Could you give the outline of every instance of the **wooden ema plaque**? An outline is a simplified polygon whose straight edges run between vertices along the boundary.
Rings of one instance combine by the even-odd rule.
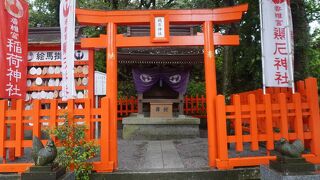
[[[174,104],[169,102],[167,103],[150,103],[150,117],[171,117],[173,116],[172,109],[172,104]]]

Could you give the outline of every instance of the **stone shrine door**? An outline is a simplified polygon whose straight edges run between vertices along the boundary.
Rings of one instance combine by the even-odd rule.
[[[206,89],[207,117],[208,133],[208,145],[209,167],[216,167],[217,147],[216,123],[214,102],[217,95],[216,80],[215,53],[214,45],[223,45],[234,46],[239,45],[239,35],[222,35],[213,31],[214,24],[227,24],[240,21],[242,17],[243,13],[247,11],[248,4],[238,6],[214,9],[180,10],[141,10],[119,11],[99,11],[79,9],[76,10],[77,19],[80,24],[87,25],[97,26],[106,25],[107,34],[102,34],[97,38],[83,38],[81,41],[82,48],[106,48],[107,54],[107,95],[110,100],[109,111],[110,127],[108,132],[101,131],[101,136],[109,137],[109,142],[103,142],[101,146],[101,161],[105,164],[111,164],[111,167],[99,170],[101,171],[112,171],[118,168],[117,139],[117,65],[117,48],[144,47],[200,46],[204,46],[204,58]],[[122,34],[117,34],[117,27],[120,25],[142,25],[150,25],[150,36],[138,37],[127,37]],[[174,24],[196,24],[202,26],[203,32],[193,36],[171,36],[169,27]]]

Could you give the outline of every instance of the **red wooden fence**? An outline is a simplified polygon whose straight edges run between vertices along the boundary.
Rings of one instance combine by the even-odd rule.
[[[198,97],[198,95],[194,97],[190,96],[185,96],[184,101],[184,114],[196,117],[202,118],[206,118],[206,99],[203,95]],[[130,115],[130,113],[137,113],[138,111],[138,101],[136,97],[129,97],[131,98],[125,97],[127,98],[119,98],[118,101],[118,120],[122,120],[122,118]]]
[[[223,169],[231,168],[241,166],[252,166],[262,164],[267,164],[270,159],[276,159],[270,153],[274,148],[274,141],[279,140],[282,136],[290,140],[301,139],[306,145],[310,149],[310,153],[303,155],[310,161],[316,163],[320,163],[320,130],[319,102],[316,78],[308,78],[304,82],[300,82],[300,92],[295,94],[285,93],[276,93],[263,95],[252,93],[247,96],[244,94],[233,96],[231,105],[225,104],[225,97],[220,95],[216,97],[216,117],[215,121],[217,124],[216,134],[218,144],[214,147],[218,153],[216,160],[218,168]],[[53,128],[63,123],[62,115],[66,112],[74,117],[74,123],[84,123],[88,128],[86,135],[87,140],[93,140],[100,146],[101,154],[101,160],[98,162],[94,162],[94,169],[100,172],[108,172],[113,171],[114,163],[109,159],[116,159],[116,157],[112,157],[110,152],[116,151],[116,149],[111,149],[110,143],[110,135],[117,134],[110,129],[109,107],[109,98],[102,98],[100,108],[92,108],[91,99],[75,100],[69,100],[67,103],[55,100],[33,100],[31,108],[25,109],[23,100],[13,101],[10,106],[6,100],[0,100],[0,158],[2,158],[0,165],[0,172],[24,172],[32,163],[24,163],[6,162],[7,158],[22,157],[25,148],[30,148],[33,140],[25,138],[24,134],[28,131],[35,135],[40,136],[43,130],[47,128]],[[192,114],[198,113],[200,115],[205,114],[205,97],[185,97],[185,114]],[[127,115],[131,112],[136,112],[136,98],[130,98],[118,101],[119,115]],[[265,151],[258,156],[249,156],[245,154],[240,157],[232,157],[228,148],[228,144],[235,144],[235,150],[240,153],[246,151],[249,143],[249,151]],[[101,138],[96,140],[92,137],[95,130],[93,124],[100,121],[100,126]],[[230,126],[235,133],[227,133],[227,122],[229,121],[234,125]],[[259,147],[260,142],[266,143],[266,149]]]
[[[101,108],[92,108],[90,99],[78,100],[68,100],[67,103],[60,102],[56,100],[34,100],[32,106],[29,110],[25,110],[24,101],[22,100],[18,100],[14,102],[14,106],[8,107],[8,100],[0,100],[0,157],[2,158],[2,162],[0,165],[0,172],[22,172],[32,165],[31,163],[13,163],[15,162],[6,163],[8,150],[11,159],[18,158],[24,155],[24,149],[32,147],[32,142],[31,138],[27,139],[24,134],[29,132],[36,136],[41,137],[41,133],[46,129],[55,127],[62,124],[64,120],[62,115],[66,113],[73,116],[75,123],[85,124],[88,128],[86,135],[87,140],[93,140],[100,146],[101,154],[101,160],[98,162],[94,162],[94,169],[98,171],[113,171],[113,162],[110,161],[110,155],[109,136],[110,132],[109,119],[109,99],[103,97]],[[93,139],[90,131],[94,122],[101,122],[101,138],[97,140]],[[82,108],[78,108],[81,103]],[[45,144],[46,140],[42,139]]]
[[[315,163],[320,163],[320,123],[318,98],[317,83],[315,78],[309,78],[304,81],[305,86],[303,94],[307,97],[302,98],[300,93],[291,94],[289,99],[287,93],[273,93],[274,98],[273,100],[271,94],[264,95],[251,93],[246,98],[246,94],[238,95],[234,95],[231,105],[225,105],[225,97],[221,95],[217,96],[216,104],[217,120],[218,153],[217,168],[226,169],[241,166],[251,166],[268,163],[270,159],[275,159],[275,156],[270,155],[270,151],[274,150],[274,142],[282,137],[292,140],[301,139],[307,146],[310,146],[310,153],[302,155],[308,160]],[[246,145],[250,144],[250,151],[261,151],[260,142],[266,142],[266,149],[263,155],[250,157],[246,156],[240,157],[231,157],[228,150],[228,143],[235,144],[235,150],[240,153],[244,151]],[[234,125],[231,127],[234,132],[233,134],[227,133],[227,121]]]

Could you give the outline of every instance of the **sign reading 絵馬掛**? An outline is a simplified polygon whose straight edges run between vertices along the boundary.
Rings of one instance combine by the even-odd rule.
[[[28,54],[28,61],[33,62],[38,62],[55,61],[61,61],[61,51],[29,51]],[[88,60],[89,58],[89,51],[87,50],[76,50],[74,54],[74,59],[77,60]]]
[[[2,0],[0,3],[0,20],[2,27],[0,30],[0,71],[2,72],[0,75],[0,86],[3,87],[0,91],[0,98],[21,99],[25,97],[26,91],[26,76],[28,36],[28,2],[21,0]]]

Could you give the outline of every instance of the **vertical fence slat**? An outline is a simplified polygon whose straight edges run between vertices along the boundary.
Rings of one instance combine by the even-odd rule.
[[[184,108],[185,114],[189,114],[188,111],[188,96],[185,96],[185,110]]]
[[[40,112],[40,101],[38,100],[33,100],[32,115],[33,131],[33,135],[35,136],[40,137],[40,131],[41,133],[40,126],[40,114],[39,116]]]
[[[122,108],[123,100],[124,99],[119,99],[118,102],[117,106],[119,110],[120,114],[117,114],[117,116],[122,116],[123,112],[123,106]]]
[[[125,109],[126,113],[125,112],[126,116],[129,114],[128,103],[128,98],[126,96],[126,105]]]
[[[110,136],[109,138],[110,124],[109,111],[110,111],[109,107],[110,107],[109,103],[109,99],[107,97],[103,97],[101,101],[101,134],[100,139],[101,157],[101,161],[103,164],[107,164],[108,163],[110,159],[109,154],[109,150]]]
[[[85,99],[85,115],[84,119],[85,117],[86,133],[86,139],[89,140],[91,139],[90,135],[91,125],[91,103],[90,99]]]
[[[3,161],[5,161],[6,155],[5,147],[4,144],[6,143],[4,143],[6,139],[6,130],[5,117],[5,113],[7,109],[7,101],[5,100],[1,100],[0,103],[0,155],[3,159]]]
[[[199,113],[199,98],[197,94],[196,97],[196,113]]]
[[[270,94],[265,94],[267,95],[264,95],[265,115],[266,125],[267,145],[267,150],[273,150],[274,148],[274,142],[273,131],[272,114],[272,109],[271,98]]]
[[[219,137],[218,140],[218,149],[219,159],[223,161],[229,160],[228,159],[227,134],[226,115],[225,99],[224,96],[220,95],[218,95],[216,100],[217,124],[217,133],[218,133],[217,137]]]
[[[278,95],[280,110],[280,128],[281,126],[280,131],[282,137],[287,139],[289,138],[288,131],[288,111],[287,106],[286,95],[285,93],[282,93],[278,94]]]
[[[54,99],[50,101],[50,123],[49,121],[50,127],[51,129],[55,129],[57,125],[57,118],[58,120],[57,115],[57,101],[58,100]],[[56,140],[55,136],[51,136],[52,140],[56,141],[54,140]]]
[[[68,118],[70,119],[69,123],[74,123],[74,100],[73,99],[69,99],[67,102],[67,106]]]
[[[250,127],[251,145],[251,150],[255,151],[259,150],[258,139],[258,131],[257,120],[256,103],[255,95],[251,94],[247,97],[249,98],[250,114]]]
[[[16,126],[15,122],[11,124],[10,125],[10,130],[9,139],[13,141],[15,140],[16,132]],[[9,160],[14,161],[15,159],[15,149],[14,147],[12,148],[8,148],[9,154]],[[16,108],[16,103],[17,105],[16,101],[18,100],[13,99],[11,100],[10,101],[10,110],[12,110]],[[13,116],[9,117],[8,116],[8,120],[12,121],[14,120]]]
[[[309,78],[305,80],[306,84],[306,92],[308,97],[307,97],[310,108],[310,126],[312,134],[311,148],[311,152],[316,155],[319,156],[320,156],[320,148],[319,143],[320,145],[320,123],[319,118],[320,120],[319,109],[319,101],[317,83],[317,79],[315,78]]]
[[[295,111],[295,133],[297,134],[297,138],[304,142],[303,125],[302,112],[301,101],[301,97],[299,93],[295,93],[297,94],[293,94],[293,99]]]
[[[304,81],[298,81],[297,83],[296,81],[296,85],[297,93],[298,91],[301,95],[305,95],[305,85]]]
[[[15,149],[15,156],[18,157],[22,156],[22,148],[23,132],[22,116],[22,112],[24,105],[23,107],[23,102],[20,98],[18,101],[17,99],[16,112],[16,120],[15,118],[16,129],[15,134],[16,132]]]
[[[206,101],[204,96],[202,94],[201,98],[202,110],[202,112],[205,112],[206,107],[205,106],[205,101]]]
[[[243,139],[242,135],[243,135],[242,131],[242,127],[241,110],[241,102],[240,97],[239,95],[235,95],[233,100],[233,104],[235,108],[235,127],[236,145],[236,151],[243,151]]]

